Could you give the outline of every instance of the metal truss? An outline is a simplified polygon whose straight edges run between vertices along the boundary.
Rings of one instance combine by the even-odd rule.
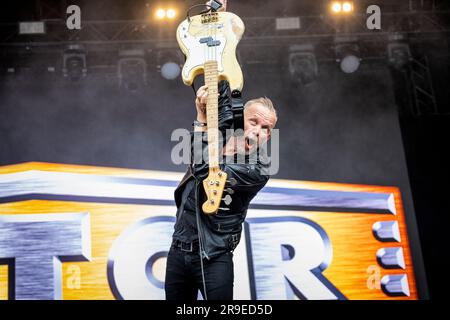
[[[294,30],[276,30],[276,17],[242,17],[246,25],[246,32],[240,46],[251,46],[256,45],[273,46],[288,45],[296,42],[308,40],[313,43],[328,41],[338,36],[349,36],[356,37],[362,41],[375,41],[386,40],[388,35],[393,33],[406,35],[410,38],[430,38],[450,34],[450,11],[438,11],[437,2],[433,1],[432,10],[420,11],[414,9],[404,12],[398,12],[382,13],[381,22],[382,30],[368,30],[366,23],[367,15],[353,15],[350,19],[343,19],[327,15],[313,16],[300,16],[301,28]],[[18,24],[0,24],[0,47],[31,46],[35,47],[44,46],[50,48],[76,42],[88,46],[90,50],[103,50],[107,47],[120,47],[131,44],[142,44],[156,48],[160,46],[169,47],[177,47],[175,39],[175,25],[163,25],[141,20],[83,21],[81,30],[68,30],[64,19],[43,19],[46,24],[46,34],[33,36],[18,35]],[[420,2],[426,0],[416,0]]]
[[[436,0],[410,0],[408,11],[382,13],[381,22],[381,30],[368,30],[366,23],[367,15],[356,14],[346,19],[324,15],[300,16],[300,28],[291,30],[276,30],[276,17],[242,17],[247,29],[237,51],[239,60],[249,64],[272,63],[278,67],[281,61],[286,61],[287,47],[298,44],[312,44],[315,48],[315,57],[318,62],[335,62],[336,56],[335,47],[339,39],[351,39],[359,44],[360,57],[366,60],[375,59],[386,61],[386,47],[393,35],[404,39],[412,45],[428,41],[448,41],[450,33],[450,14],[448,2]],[[144,49],[149,68],[153,68],[159,63],[158,54],[165,50],[179,52],[175,37],[176,24],[157,24],[151,21],[137,20],[82,21],[82,30],[67,30],[65,18],[57,8],[51,10],[52,0],[40,0],[40,20],[46,22],[46,34],[31,36],[18,34],[18,24],[0,24],[0,60],[2,67],[28,65],[27,57],[31,54],[42,54],[41,59],[28,59],[31,61],[45,61],[59,69],[65,47],[70,44],[81,44],[88,55],[88,67],[90,76],[108,74],[113,81],[117,75],[117,65],[118,51],[130,49]],[[416,116],[428,114],[440,114],[444,110],[438,110],[427,58],[414,58],[402,74],[409,93],[409,112]],[[106,2],[99,1],[97,6],[107,6]]]
[[[407,72],[408,82],[411,87],[412,98],[411,108],[411,112],[414,116],[431,115],[435,115],[440,114],[438,108],[430,70],[427,56],[423,56],[412,60],[412,61],[408,66]]]

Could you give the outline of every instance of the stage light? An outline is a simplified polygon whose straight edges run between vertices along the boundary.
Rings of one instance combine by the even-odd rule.
[[[173,9],[168,9],[166,12],[166,14],[167,18],[172,19],[176,16],[176,11]]]
[[[307,85],[313,82],[316,78],[318,74],[318,68],[313,45],[295,45],[291,46],[290,50],[289,59],[289,70],[292,80],[298,84]]]
[[[341,69],[344,73],[353,73],[357,71],[360,65],[360,58],[354,55],[350,54],[351,55],[346,55],[341,61],[340,65]]]
[[[410,49],[408,44],[404,43],[392,43],[388,44],[388,51],[389,61],[390,65],[399,70],[404,68],[411,60],[411,54]]]
[[[174,62],[168,62],[164,64],[163,64],[161,68],[161,74],[163,77],[164,78],[168,80],[173,80],[177,78],[180,75],[181,71],[180,65]]]
[[[184,58],[180,51],[167,48],[161,48],[157,53],[156,59],[157,63],[156,67],[159,73],[160,72],[162,77],[167,80],[174,80],[178,78],[181,73],[181,65],[183,64]]]
[[[353,2],[349,1],[332,1],[331,4],[330,9],[332,13],[337,14],[348,14],[353,12],[354,10],[354,6]]]
[[[156,12],[156,17],[159,19],[164,19],[166,15],[166,11],[163,9],[158,9]]]
[[[389,43],[387,49],[389,62],[391,66],[399,70],[404,68],[412,60],[412,56],[409,44],[403,35],[399,34],[390,34],[389,37]]]
[[[63,55],[63,76],[74,82],[75,82],[86,76],[87,74],[86,52],[82,46],[77,44],[73,44],[68,46]]]
[[[136,92],[141,90],[147,83],[147,64],[145,60],[145,54],[144,50],[124,50],[119,52],[118,70],[119,86],[121,89],[125,89],[131,92]]]
[[[19,22],[19,34],[21,35],[40,34],[44,34],[46,33],[45,22],[43,21],[38,21],[36,22]]]
[[[349,13],[353,11],[353,3],[349,2],[345,2],[342,4],[342,8],[343,12]]]
[[[357,39],[353,37],[347,38],[349,37],[339,37],[335,39],[335,46],[336,60],[340,65],[340,67],[343,72],[348,74],[356,72],[359,68],[361,63],[360,52],[358,44],[356,43]]]
[[[291,30],[300,29],[301,27],[301,22],[300,17],[279,17],[281,18],[276,18],[276,30]]]
[[[335,13],[340,13],[342,9],[342,6],[340,2],[333,2],[331,6],[331,10]]]

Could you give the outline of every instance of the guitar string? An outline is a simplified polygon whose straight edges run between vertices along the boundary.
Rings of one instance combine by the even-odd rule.
[[[203,242],[203,238],[202,240],[200,233],[198,236],[199,240],[200,252],[200,261],[202,277],[203,290],[204,294],[204,298],[207,302],[208,299],[204,270],[202,251],[204,251]],[[206,43],[206,52],[205,61],[208,62],[209,60],[209,53],[210,49],[209,48],[208,43]],[[200,232],[200,224],[199,219],[198,210],[196,210],[197,212],[196,216],[197,226],[198,232]],[[208,23],[207,33],[207,37],[209,37],[210,31],[210,27]],[[206,75],[206,70],[204,70],[204,75],[206,81],[207,73]],[[207,110],[206,108],[207,116],[207,122],[208,120],[208,114]],[[209,153],[209,148],[210,146],[208,141],[208,143],[208,151]],[[208,199],[210,198],[210,194],[208,192]],[[208,106],[208,100],[207,102],[207,108]],[[204,69],[206,69],[205,67],[204,65]],[[209,136],[208,134],[208,138],[209,140]],[[197,192],[196,196],[198,196]],[[197,187],[196,190],[197,191]]]
[[[207,58],[207,62],[211,62],[213,59],[217,64],[217,68],[218,70],[217,51],[217,47],[214,43],[217,38],[217,25],[213,21],[214,27],[212,32],[211,29],[211,23],[208,23],[207,36],[209,38],[211,37],[210,41],[212,41],[212,47],[211,49],[206,42],[206,54],[204,53],[204,58]],[[204,300],[208,300],[206,286],[204,271],[203,260],[201,252],[203,251],[203,241],[199,234],[200,256],[200,260],[202,276],[204,296]],[[198,213],[197,215],[197,227],[199,231],[200,229]],[[204,73],[206,77],[206,69]],[[216,69],[215,72],[219,72]],[[208,197],[209,199],[210,193]],[[209,82],[211,81],[206,81]],[[197,192],[197,187],[196,190]]]
[[[219,24],[213,22],[214,30],[210,31],[212,26],[210,21],[207,28],[207,38],[210,38],[210,41],[212,41],[212,49],[206,42],[206,48],[204,48],[204,61],[208,62],[215,61],[217,65],[215,72],[217,72],[218,77],[218,49],[214,42],[217,41],[217,29]],[[204,299],[208,301],[205,279],[203,262],[202,253],[204,250],[203,244],[203,240],[199,234],[200,258],[201,269],[202,275],[204,295]],[[200,232],[199,218],[197,209],[197,228]],[[198,195],[197,192],[197,186],[196,189],[196,199]],[[218,90],[218,85],[216,82],[215,88],[217,84],[217,88]],[[206,70],[204,70],[205,75],[206,77]],[[195,184],[197,185],[199,181]],[[206,256],[206,251],[205,254]]]

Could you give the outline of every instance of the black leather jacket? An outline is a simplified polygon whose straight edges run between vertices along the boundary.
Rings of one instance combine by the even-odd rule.
[[[176,215],[187,213],[182,211],[190,211],[191,214],[196,213],[200,228],[198,234],[203,244],[202,256],[208,259],[228,251],[233,251],[240,241],[242,228],[249,204],[254,197],[264,186],[270,177],[261,174],[264,165],[259,161],[241,164],[228,163],[220,164],[222,170],[226,172],[228,181],[236,180],[234,186],[229,182],[224,186],[233,190],[230,194],[232,201],[228,206],[222,201],[219,207],[230,210],[219,209],[218,213],[214,215],[206,215],[202,212],[201,207],[206,198],[201,182],[207,177],[209,169],[207,163],[193,164],[191,156],[191,165],[175,191],[175,200],[178,210]],[[231,95],[228,82],[222,80],[219,84],[219,129],[225,138],[225,130],[231,128],[233,121],[233,116],[231,102]],[[195,185],[197,198],[191,203],[196,203],[196,208],[192,208],[186,200],[190,192],[184,192],[186,184],[190,179],[195,179],[197,183]],[[202,132],[191,132],[191,149],[195,143],[201,143],[203,151],[207,146],[207,134]],[[223,197],[229,193],[224,191]],[[222,146],[227,142],[223,139]]]

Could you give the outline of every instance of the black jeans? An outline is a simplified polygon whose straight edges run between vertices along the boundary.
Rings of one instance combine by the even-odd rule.
[[[204,299],[205,299],[199,253],[198,251],[190,252],[181,251],[180,248],[171,247],[167,258],[167,262],[165,284],[166,300],[179,300],[192,301],[197,300],[198,290],[200,290]],[[234,278],[233,261],[233,252],[228,252],[211,259],[203,259],[203,263],[207,298],[209,300],[233,300],[233,282]]]

